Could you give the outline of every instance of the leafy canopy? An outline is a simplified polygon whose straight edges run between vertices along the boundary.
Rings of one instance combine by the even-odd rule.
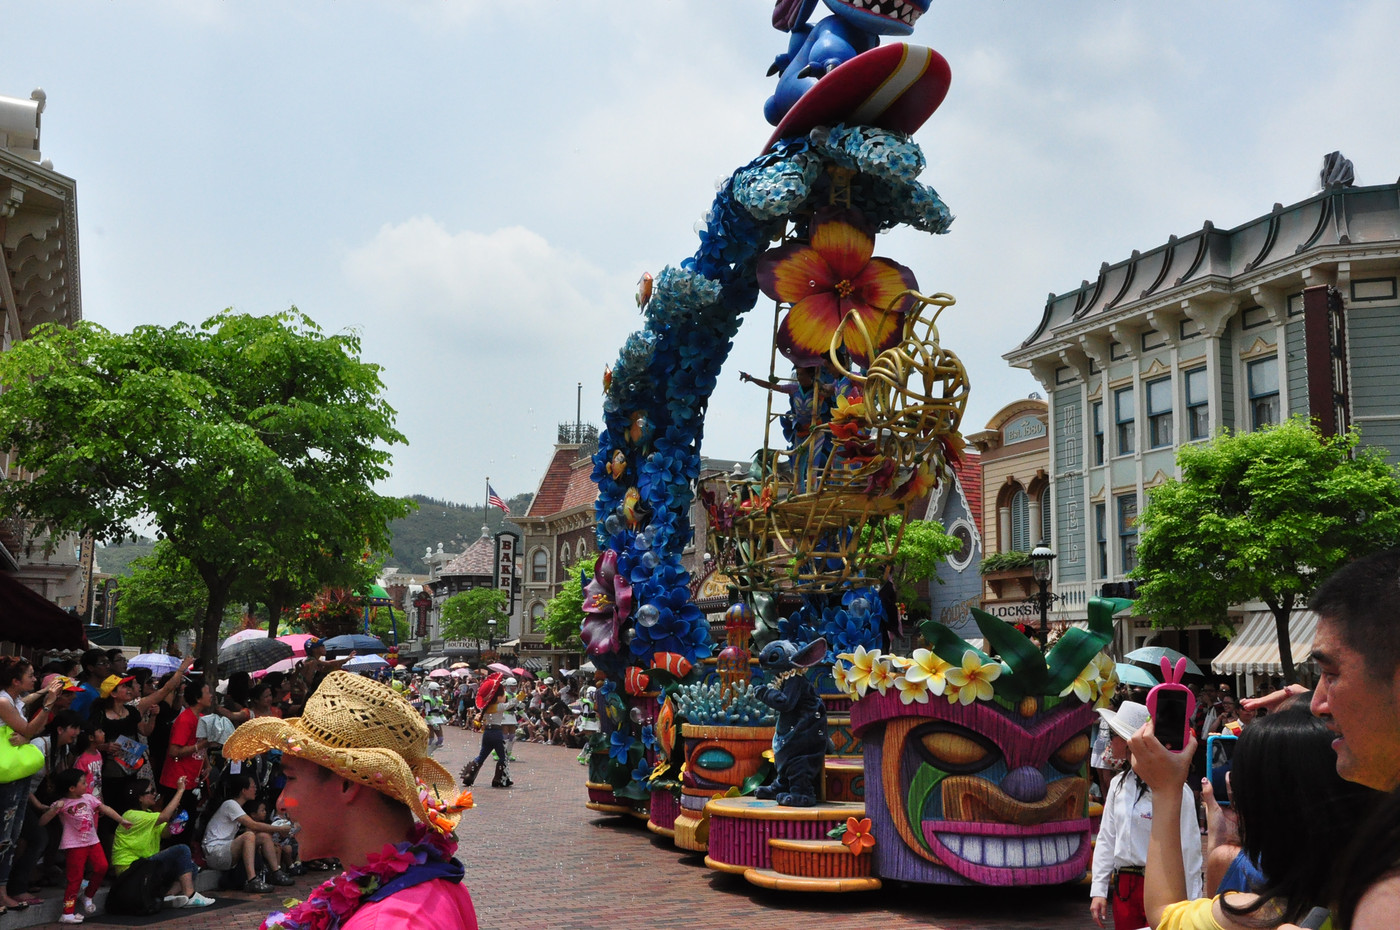
[[[569,570],[558,594],[546,603],[545,610],[539,629],[543,634],[545,642],[553,647],[579,651],[583,648],[580,633],[584,617],[582,607],[584,598],[582,576],[592,578],[598,557],[596,553],[577,561]]]
[[[505,632],[500,623],[506,620],[505,611],[507,596],[505,591],[489,587],[479,587],[450,596],[443,604],[441,610],[441,628],[444,638],[486,640],[489,635],[489,622],[495,618],[498,623],[498,632]]]
[[[884,554],[889,551],[889,543],[898,536],[899,528],[903,527],[903,536],[899,543],[892,566],[891,578],[898,600],[905,605],[911,617],[928,617],[928,582],[934,578],[942,561],[959,550],[961,544],[959,540],[947,534],[941,523],[921,520],[904,521],[898,514],[885,518],[883,526],[866,526],[863,531],[863,541],[868,541],[872,552]]]
[[[407,501],[378,495],[372,487],[389,476],[390,446],[406,440],[393,426],[395,412],[383,401],[379,367],[359,360],[360,342],[354,333],[325,336],[311,319],[295,309],[264,318],[225,311],[199,325],[143,326],[121,335],[86,321],[69,328],[45,325],[0,357],[0,442],[14,449],[16,460],[34,480],[4,482],[0,505],[57,533],[90,532],[103,541],[129,535],[132,521],[149,524],[196,570],[209,592],[199,650],[207,665],[214,662],[218,621],[234,587],[255,588],[290,574],[298,587],[328,566],[358,561],[364,551],[388,547],[388,522],[407,513]]]
[[[170,647],[178,634],[200,627],[209,595],[202,580],[189,562],[175,553],[167,539],[156,543],[151,554],[132,559],[130,575],[121,581],[116,603],[116,621],[129,640],[140,645],[143,652],[158,647]]]
[[[1130,574],[1139,581],[1137,612],[1149,614],[1156,626],[1180,626],[1200,622],[1225,626],[1228,606],[1253,600],[1265,602],[1276,616],[1286,678],[1293,679],[1286,619],[1293,608],[1304,603],[1319,582],[1353,557],[1400,542],[1400,480],[1379,449],[1358,450],[1359,433],[1324,438],[1301,416],[1251,433],[1228,433],[1208,443],[1182,446],[1177,457],[1182,477],[1152,489],[1140,520],[1139,566]]]

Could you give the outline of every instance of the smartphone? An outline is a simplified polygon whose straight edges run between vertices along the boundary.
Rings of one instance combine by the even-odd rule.
[[[1319,930],[1331,914],[1326,908],[1320,907],[1315,907],[1299,922],[1298,926],[1304,930]]]
[[[1232,765],[1232,756],[1238,737],[1233,735],[1215,734],[1207,737],[1207,771],[1217,802],[1222,806],[1230,806],[1230,802],[1226,777]]]
[[[1164,688],[1159,686],[1155,690],[1155,707],[1153,711],[1154,727],[1157,739],[1170,751],[1182,752],[1187,744],[1187,704],[1191,693],[1183,688]]]

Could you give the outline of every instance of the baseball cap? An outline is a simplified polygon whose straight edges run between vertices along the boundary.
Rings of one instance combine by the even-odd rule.
[[[105,698],[109,697],[114,689],[120,685],[134,681],[134,677],[129,676],[125,677],[114,675],[110,675],[103,681],[99,687],[99,691],[100,697]]]
[[[82,690],[82,686],[74,680],[66,676],[60,675],[56,673],[52,673],[44,677],[41,683],[41,689],[47,689],[55,679],[61,680],[62,684],[61,690],[69,692],[76,692]]]

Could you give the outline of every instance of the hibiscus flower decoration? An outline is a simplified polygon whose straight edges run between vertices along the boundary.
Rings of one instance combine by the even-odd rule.
[[[822,211],[812,218],[809,243],[791,241],[770,250],[760,257],[757,270],[760,287],[768,297],[793,305],[778,330],[778,349],[797,366],[821,365],[846,314],[853,314],[864,326],[870,344],[850,325],[843,331],[843,342],[853,362],[868,366],[872,356],[896,344],[902,335],[903,316],[909,305],[909,299],[897,301],[901,292],[918,289],[912,270],[887,258],[873,257],[874,236],[859,210],[847,209]]]
[[[958,701],[964,706],[972,704],[976,700],[991,700],[994,693],[992,682],[999,678],[1003,668],[996,660],[983,664],[976,653],[969,648],[965,653],[960,667],[952,667],[945,672],[945,682],[950,686],[945,693],[949,694],[949,702]]]
[[[620,644],[618,633],[619,627],[630,616],[633,598],[631,584],[626,577],[617,571],[617,551],[609,549],[598,559],[593,578],[584,589],[585,597],[582,607],[584,618],[580,635],[589,655],[599,655],[618,651]]]
[[[854,817],[849,817],[846,823],[846,831],[841,835],[841,840],[853,855],[858,855],[876,844],[876,840],[872,833],[872,823],[870,818],[858,819]]]

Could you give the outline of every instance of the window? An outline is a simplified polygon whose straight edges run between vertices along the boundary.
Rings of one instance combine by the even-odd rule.
[[[1103,465],[1105,451],[1104,444],[1103,415],[1103,402],[1095,402],[1092,406],[1094,451],[1093,460],[1093,465]]]
[[[1107,520],[1105,503],[1095,503],[1094,512],[1096,539],[1096,548],[1098,569],[1097,578],[1108,578]]]
[[[1253,307],[1242,310],[1241,317],[1241,327],[1246,330],[1255,328],[1264,325],[1269,322],[1269,317],[1267,311],[1260,307]]]
[[[1188,435],[1190,440],[1194,441],[1208,438],[1210,431],[1209,393],[1208,389],[1207,370],[1204,366],[1185,372],[1185,379]]]
[[[571,552],[569,544],[565,543],[561,546],[560,561],[560,566],[569,566],[572,564],[571,557]]]
[[[1279,422],[1279,387],[1277,357],[1248,363],[1248,383],[1251,414],[1251,429],[1257,430],[1264,426],[1275,425]]]
[[[545,605],[539,602],[535,602],[530,609],[530,628],[531,632],[535,632],[540,629],[545,613]]]
[[[1128,494],[1117,497],[1118,525],[1121,573],[1125,574],[1135,568],[1137,563],[1136,557],[1138,538],[1136,523],[1138,507],[1136,494]]]
[[[1172,386],[1170,377],[1148,382],[1146,386],[1150,447],[1159,448],[1173,445]]]
[[[1076,376],[1074,371],[1069,366],[1061,366],[1056,368],[1055,375],[1056,384],[1068,384],[1073,382]]]
[[[1155,330],[1150,330],[1143,333],[1141,337],[1141,344],[1144,351],[1148,351],[1161,348],[1167,345],[1167,338],[1166,334]]]
[[[1025,491],[1017,488],[1010,501],[1011,521],[1011,528],[1010,551],[1029,552],[1033,545],[1030,540],[1029,509],[1029,498]]]
[[[1198,321],[1187,318],[1180,321],[1179,328],[1179,336],[1182,341],[1188,340],[1201,335],[1203,331],[1201,324]]]
[[[1051,499],[1048,487],[1042,493],[1040,499],[1040,522],[1038,542],[1042,541],[1048,544],[1052,538],[1051,527]]]
[[[1136,449],[1134,388],[1128,387],[1116,391],[1114,395],[1117,430],[1117,444],[1114,454],[1121,455],[1132,454]]]
[[[956,552],[949,555],[947,559],[951,567],[958,572],[964,570],[970,562],[974,551],[974,531],[972,526],[966,519],[958,519],[948,534],[959,542],[960,547]]]
[[[1115,340],[1110,345],[1110,356],[1112,360],[1122,360],[1129,357],[1129,348],[1124,344]]]
[[[546,582],[548,579],[548,556],[545,550],[541,549],[537,549],[532,555],[531,570],[531,581],[534,583]]]

